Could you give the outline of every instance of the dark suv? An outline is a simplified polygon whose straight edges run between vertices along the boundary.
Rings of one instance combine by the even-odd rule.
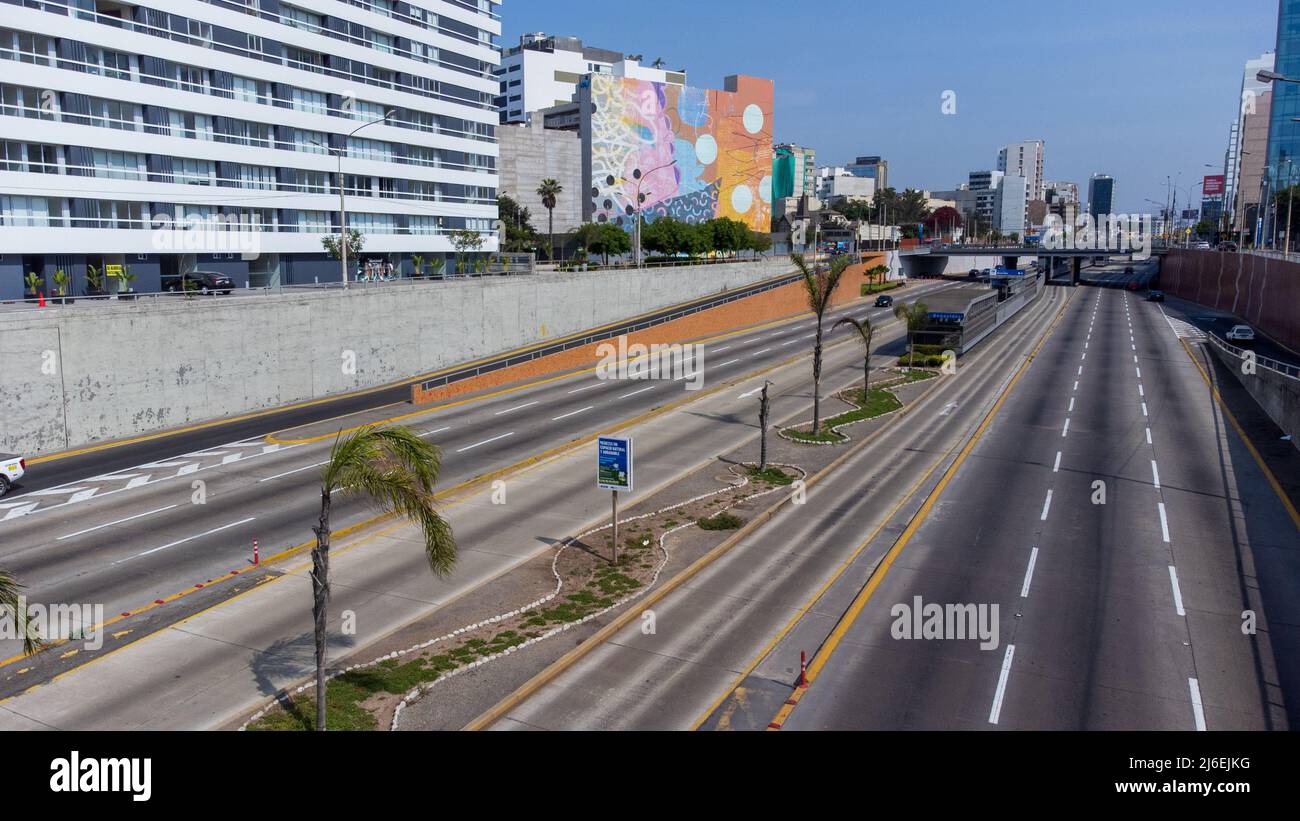
[[[193,284],[192,289],[204,295],[220,293],[228,295],[232,292],[235,286],[233,280],[227,275],[215,272],[197,271],[177,278],[168,284],[167,290],[174,292],[185,290],[184,283],[186,279]]]

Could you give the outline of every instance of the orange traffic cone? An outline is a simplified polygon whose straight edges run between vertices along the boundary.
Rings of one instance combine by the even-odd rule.
[[[46,307],[46,303],[43,291],[39,292],[39,302],[38,307],[42,308]]]

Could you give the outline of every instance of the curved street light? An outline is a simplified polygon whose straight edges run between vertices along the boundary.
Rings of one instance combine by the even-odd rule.
[[[397,108],[389,108],[383,117],[363,123],[343,137],[342,145],[336,149],[314,140],[310,141],[336,155],[337,161],[337,181],[340,197],[340,252],[342,283],[343,288],[348,288],[348,242],[344,179],[342,172],[342,160],[347,148],[349,140],[362,129],[378,123],[386,122],[397,113]]]

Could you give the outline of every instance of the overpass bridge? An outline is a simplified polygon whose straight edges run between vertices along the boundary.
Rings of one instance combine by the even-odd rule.
[[[1050,249],[1033,246],[1007,246],[935,244],[900,250],[902,256],[912,260],[917,272],[923,276],[942,276],[951,257],[997,258],[1005,268],[1016,269],[1023,258],[1035,258],[1049,280],[1068,274],[1069,285],[1078,286],[1084,261],[1093,258],[1125,258],[1134,262],[1137,251],[1124,252],[1104,249]],[[1165,255],[1166,249],[1153,247],[1150,252],[1153,257]],[[1060,270],[1068,266],[1068,271]]]

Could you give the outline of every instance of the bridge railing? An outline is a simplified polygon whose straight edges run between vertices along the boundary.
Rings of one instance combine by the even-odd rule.
[[[1254,359],[1256,367],[1261,367],[1293,380],[1300,381],[1300,368],[1271,358],[1255,355]],[[1247,359],[1248,350],[1232,345],[1213,333],[1207,333],[1206,336],[1210,342],[1225,354],[1242,361]]]

